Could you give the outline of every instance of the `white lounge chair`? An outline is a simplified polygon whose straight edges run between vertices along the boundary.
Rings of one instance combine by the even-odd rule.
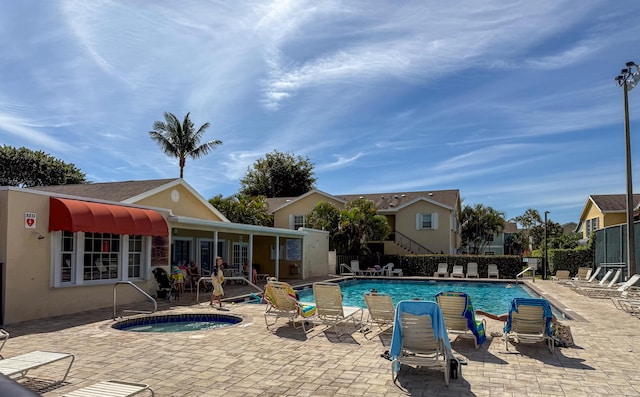
[[[496,264],[488,264],[488,278],[494,277],[499,278],[499,272],[498,268]]]
[[[448,272],[448,264],[446,263],[439,263],[438,265],[438,269],[435,273],[434,271],[434,277],[438,277],[442,276],[444,277],[448,277],[449,273]]]
[[[595,277],[592,276],[587,283],[571,282],[573,283],[568,284],[571,288],[577,292],[578,292],[579,289],[586,287],[600,287],[604,285],[609,279],[613,274],[613,269],[609,269],[598,283],[592,284],[593,281]]]
[[[631,278],[624,283],[620,284],[616,286],[612,285],[608,288],[585,288],[586,295],[590,297],[598,298],[617,297],[621,297],[624,293],[627,297],[631,291],[638,291],[638,287],[633,287],[640,279],[640,274],[634,274]]]
[[[449,385],[451,362],[459,363],[457,359],[453,356],[442,311],[437,303],[428,301],[400,301],[397,306],[390,351],[390,356],[392,360],[392,379],[397,386],[398,373],[402,364],[423,367],[439,368],[443,370],[445,385]],[[458,373],[461,373],[461,367],[457,365]]]
[[[151,397],[155,395],[154,392],[149,385],[140,383],[134,383],[114,380],[100,382],[89,386],[84,387],[63,395],[63,397],[130,397],[146,391],[150,392]]]
[[[599,274],[602,268],[603,267],[599,266],[589,275],[591,276],[587,276],[587,280],[572,280],[566,283],[566,285],[570,286],[572,288],[580,286],[582,286],[593,283],[596,278]]]
[[[42,388],[46,388],[63,383],[66,379],[73,363],[75,358],[73,354],[69,353],[65,353],[42,351],[34,351],[20,355],[0,360],[0,373],[16,380],[22,379],[28,376],[29,371],[67,359],[71,360],[64,371],[62,379],[52,382],[44,382],[47,384],[42,384]]]
[[[384,273],[384,275],[388,276],[398,276],[402,277],[403,275],[403,270],[401,269],[394,269],[394,263],[389,263],[383,267]]]
[[[545,299],[537,298],[514,298],[512,302],[508,315],[508,319],[504,327],[505,348],[509,350],[510,339],[519,343],[527,343],[546,342],[549,350],[553,352],[554,344],[551,329],[551,323],[553,315],[549,303]]]
[[[313,291],[315,299],[318,321],[328,326],[333,327],[335,333],[339,336],[343,334],[338,332],[338,324],[352,319],[354,327],[362,323],[362,308],[358,307],[342,306],[342,295],[339,284],[318,282],[313,284]],[[360,319],[356,321],[356,315],[360,312]]]
[[[351,260],[350,262],[350,266],[352,270],[352,272],[356,275],[361,275],[363,274],[359,266],[359,260]]]
[[[578,271],[575,277],[571,278],[574,280],[587,280],[590,276],[592,268],[584,266],[586,267],[579,267]]]
[[[570,279],[570,274],[569,270],[557,270],[555,275],[551,277],[552,281],[565,281]]]
[[[291,286],[285,282],[270,281],[266,284],[264,296],[267,304],[264,316],[267,329],[276,324],[279,318],[288,318],[290,322],[296,329],[296,324],[295,320],[300,316],[303,320],[314,316],[316,312],[315,306],[303,304],[297,301],[295,292]],[[307,330],[305,324],[306,321],[302,321],[302,328],[305,334]],[[269,322],[269,318],[273,319],[272,323]]]
[[[366,339],[368,333],[370,333],[373,325],[377,325],[380,329],[380,333],[384,331],[384,327],[392,326],[395,316],[395,308],[391,296],[386,294],[371,294],[369,293],[364,295],[365,303],[367,307],[368,313],[367,319],[363,323],[362,331]]]
[[[597,285],[585,287],[580,287],[575,289],[576,292],[583,295],[589,295],[595,293],[592,291],[614,289],[614,285],[616,284],[622,273],[621,269],[617,269],[613,276],[610,280],[605,276],[609,276],[609,271]]]
[[[453,268],[451,275],[451,277],[457,277],[464,278],[465,276],[464,272],[463,267],[462,265],[454,265]]]
[[[479,278],[478,269],[478,264],[475,262],[469,262],[467,265],[467,273],[466,277],[469,278],[473,277],[478,278]]]

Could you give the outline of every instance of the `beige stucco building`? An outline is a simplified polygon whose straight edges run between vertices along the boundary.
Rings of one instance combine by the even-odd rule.
[[[378,214],[385,216],[392,231],[388,241],[374,242],[382,246],[383,254],[390,255],[437,253],[456,254],[461,244],[459,217],[461,210],[461,202],[458,190],[449,190],[410,192],[340,195],[333,195],[317,190],[313,190],[297,197],[275,198],[267,199],[271,212],[274,217],[274,226],[278,228],[288,228],[294,230],[306,226],[306,217],[319,202],[328,202],[334,204],[339,209],[343,208],[347,202],[362,199],[370,200],[375,204]]]
[[[0,322],[4,324],[112,306],[114,286],[118,283],[132,283],[151,295],[158,290],[151,269],[161,267],[168,271],[171,263],[185,264],[194,259],[205,275],[211,270],[216,256],[221,256],[231,270],[239,272],[245,260],[261,272],[283,279],[312,277],[326,274],[328,266],[328,233],[309,229],[294,230],[231,223],[205,199],[182,179],[158,180],[52,186],[27,189],[0,186],[0,268],[1,281]],[[117,286],[118,305],[146,300],[140,292],[126,285]]]

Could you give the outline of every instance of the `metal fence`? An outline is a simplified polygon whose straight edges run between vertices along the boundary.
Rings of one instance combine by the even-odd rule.
[[[625,223],[620,225],[612,226],[602,229],[596,231],[594,238],[595,249],[594,256],[595,266],[605,263],[622,263],[627,264],[627,230]],[[636,258],[640,258],[640,242],[638,242],[638,236],[640,236],[640,223],[634,223],[634,232],[636,237],[635,250]],[[637,267],[635,272],[638,273]]]

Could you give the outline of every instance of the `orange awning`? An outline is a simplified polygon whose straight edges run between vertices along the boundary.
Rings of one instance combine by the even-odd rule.
[[[50,198],[49,231],[55,231],[62,230],[74,232],[78,231],[100,233],[110,233],[126,235],[168,236],[168,229],[166,221],[157,211],[123,206],[49,197]]]

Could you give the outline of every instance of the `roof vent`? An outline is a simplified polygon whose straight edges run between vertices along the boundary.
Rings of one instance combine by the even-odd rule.
[[[359,199],[363,199],[365,197],[363,196],[359,196]]]
[[[406,194],[402,194],[401,197],[406,197]]]
[[[394,207],[394,205],[395,204],[391,203],[390,202],[389,207]]]
[[[286,202],[290,202],[292,200],[290,199],[286,199]]]
[[[430,191],[429,196],[433,196],[433,193],[431,192]]]
[[[393,198],[396,198],[397,200],[398,196],[397,194],[393,196],[395,197]]]
[[[381,195],[380,198],[383,199],[385,198],[384,195]]]

